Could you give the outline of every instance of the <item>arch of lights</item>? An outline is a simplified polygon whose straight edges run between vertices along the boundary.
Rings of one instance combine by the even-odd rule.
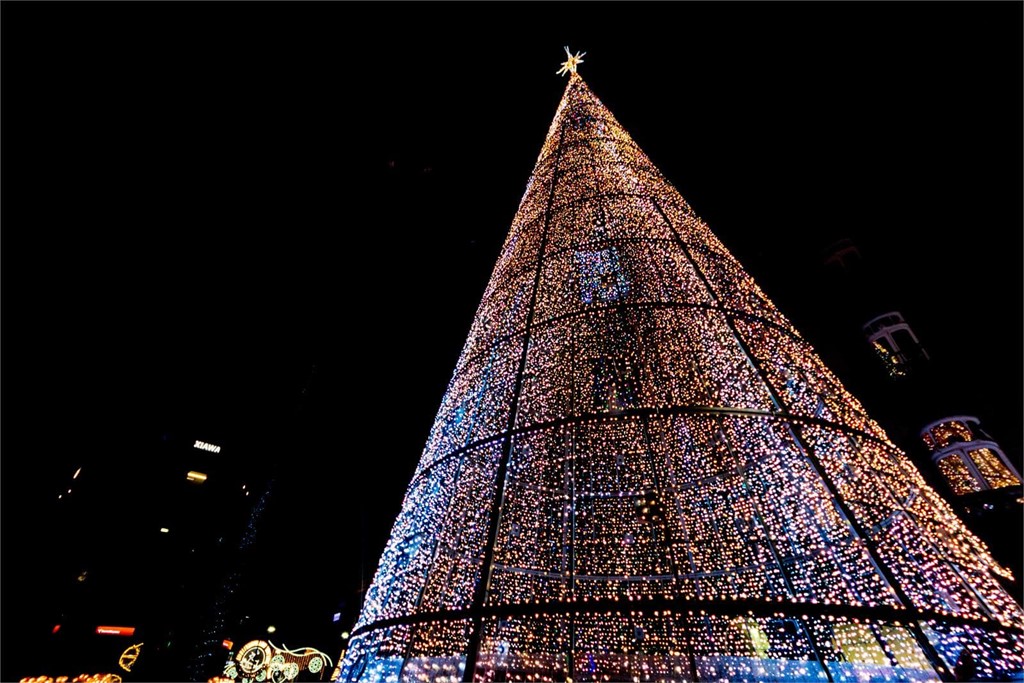
[[[995,579],[1008,576],[798,333],[572,69],[569,81],[486,290],[340,666],[339,680],[679,680],[905,681],[951,679],[970,666],[978,678],[1001,678],[1021,669],[1024,612]],[[785,220],[766,206],[766,220]]]

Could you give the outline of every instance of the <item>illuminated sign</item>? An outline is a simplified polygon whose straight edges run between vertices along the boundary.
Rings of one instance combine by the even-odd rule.
[[[135,627],[109,626],[96,626],[96,634],[122,635],[127,636],[133,635],[135,631]]]
[[[207,480],[207,476],[205,473],[194,471],[189,471],[186,476],[187,480],[191,482],[198,483],[202,483]]]
[[[200,440],[196,440],[194,444],[195,448],[215,453],[220,453],[221,447],[216,445],[205,442]]]
[[[224,639],[222,642],[222,647],[229,650],[231,649],[233,645],[233,641],[232,641],[228,639]]]

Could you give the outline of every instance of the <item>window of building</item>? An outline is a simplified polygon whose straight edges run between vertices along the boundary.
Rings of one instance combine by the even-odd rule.
[[[955,495],[963,495],[981,490],[982,486],[961,458],[959,452],[947,456],[938,461],[938,468]]]
[[[899,312],[891,312],[874,318],[862,327],[868,341],[885,364],[890,375],[894,377],[901,377],[907,374],[913,360],[928,359],[928,355],[911,329]]]
[[[999,456],[999,455],[989,448],[979,448],[969,452],[969,454],[978,471],[984,479],[987,486],[993,489],[1019,485],[1021,481],[1016,475]]]

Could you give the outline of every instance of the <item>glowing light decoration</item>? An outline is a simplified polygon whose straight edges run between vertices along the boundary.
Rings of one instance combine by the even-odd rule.
[[[334,678],[349,681],[578,681],[705,680],[906,681],[950,679],[967,652],[979,673],[996,679],[1021,671],[1024,612],[996,580],[1005,572],[780,312],[575,72],[579,59],[570,55],[561,72],[571,76],[489,282]]]
[[[229,659],[225,665],[224,676],[230,681],[237,679],[242,683],[269,681],[280,683],[294,681],[302,670],[306,669],[315,674],[320,673],[333,662],[326,654],[314,648],[306,647],[293,650],[283,646],[278,646],[267,640],[254,640],[243,645],[235,659]]]
[[[586,54],[585,52],[581,53],[577,52],[575,56],[572,54],[567,46],[564,47],[567,56],[567,60],[561,64],[561,68],[556,73],[559,75],[564,75],[568,73],[576,74],[578,65],[585,61],[581,58]]]
[[[120,656],[118,663],[121,668],[125,671],[130,672],[132,667],[138,659],[141,653],[141,648],[144,643],[141,642],[128,647]]]
[[[113,673],[103,673],[87,674],[83,673],[74,677],[64,676],[59,676],[55,678],[48,676],[25,677],[20,679],[20,683],[122,683],[122,677]]]

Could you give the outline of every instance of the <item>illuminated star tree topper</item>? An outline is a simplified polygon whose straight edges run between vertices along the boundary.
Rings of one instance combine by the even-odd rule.
[[[587,52],[580,53],[579,51],[575,56],[570,51],[568,46],[563,46],[567,55],[567,60],[561,64],[561,69],[555,73],[559,75],[564,75],[569,72],[576,74],[578,65],[584,62],[582,58]]]

